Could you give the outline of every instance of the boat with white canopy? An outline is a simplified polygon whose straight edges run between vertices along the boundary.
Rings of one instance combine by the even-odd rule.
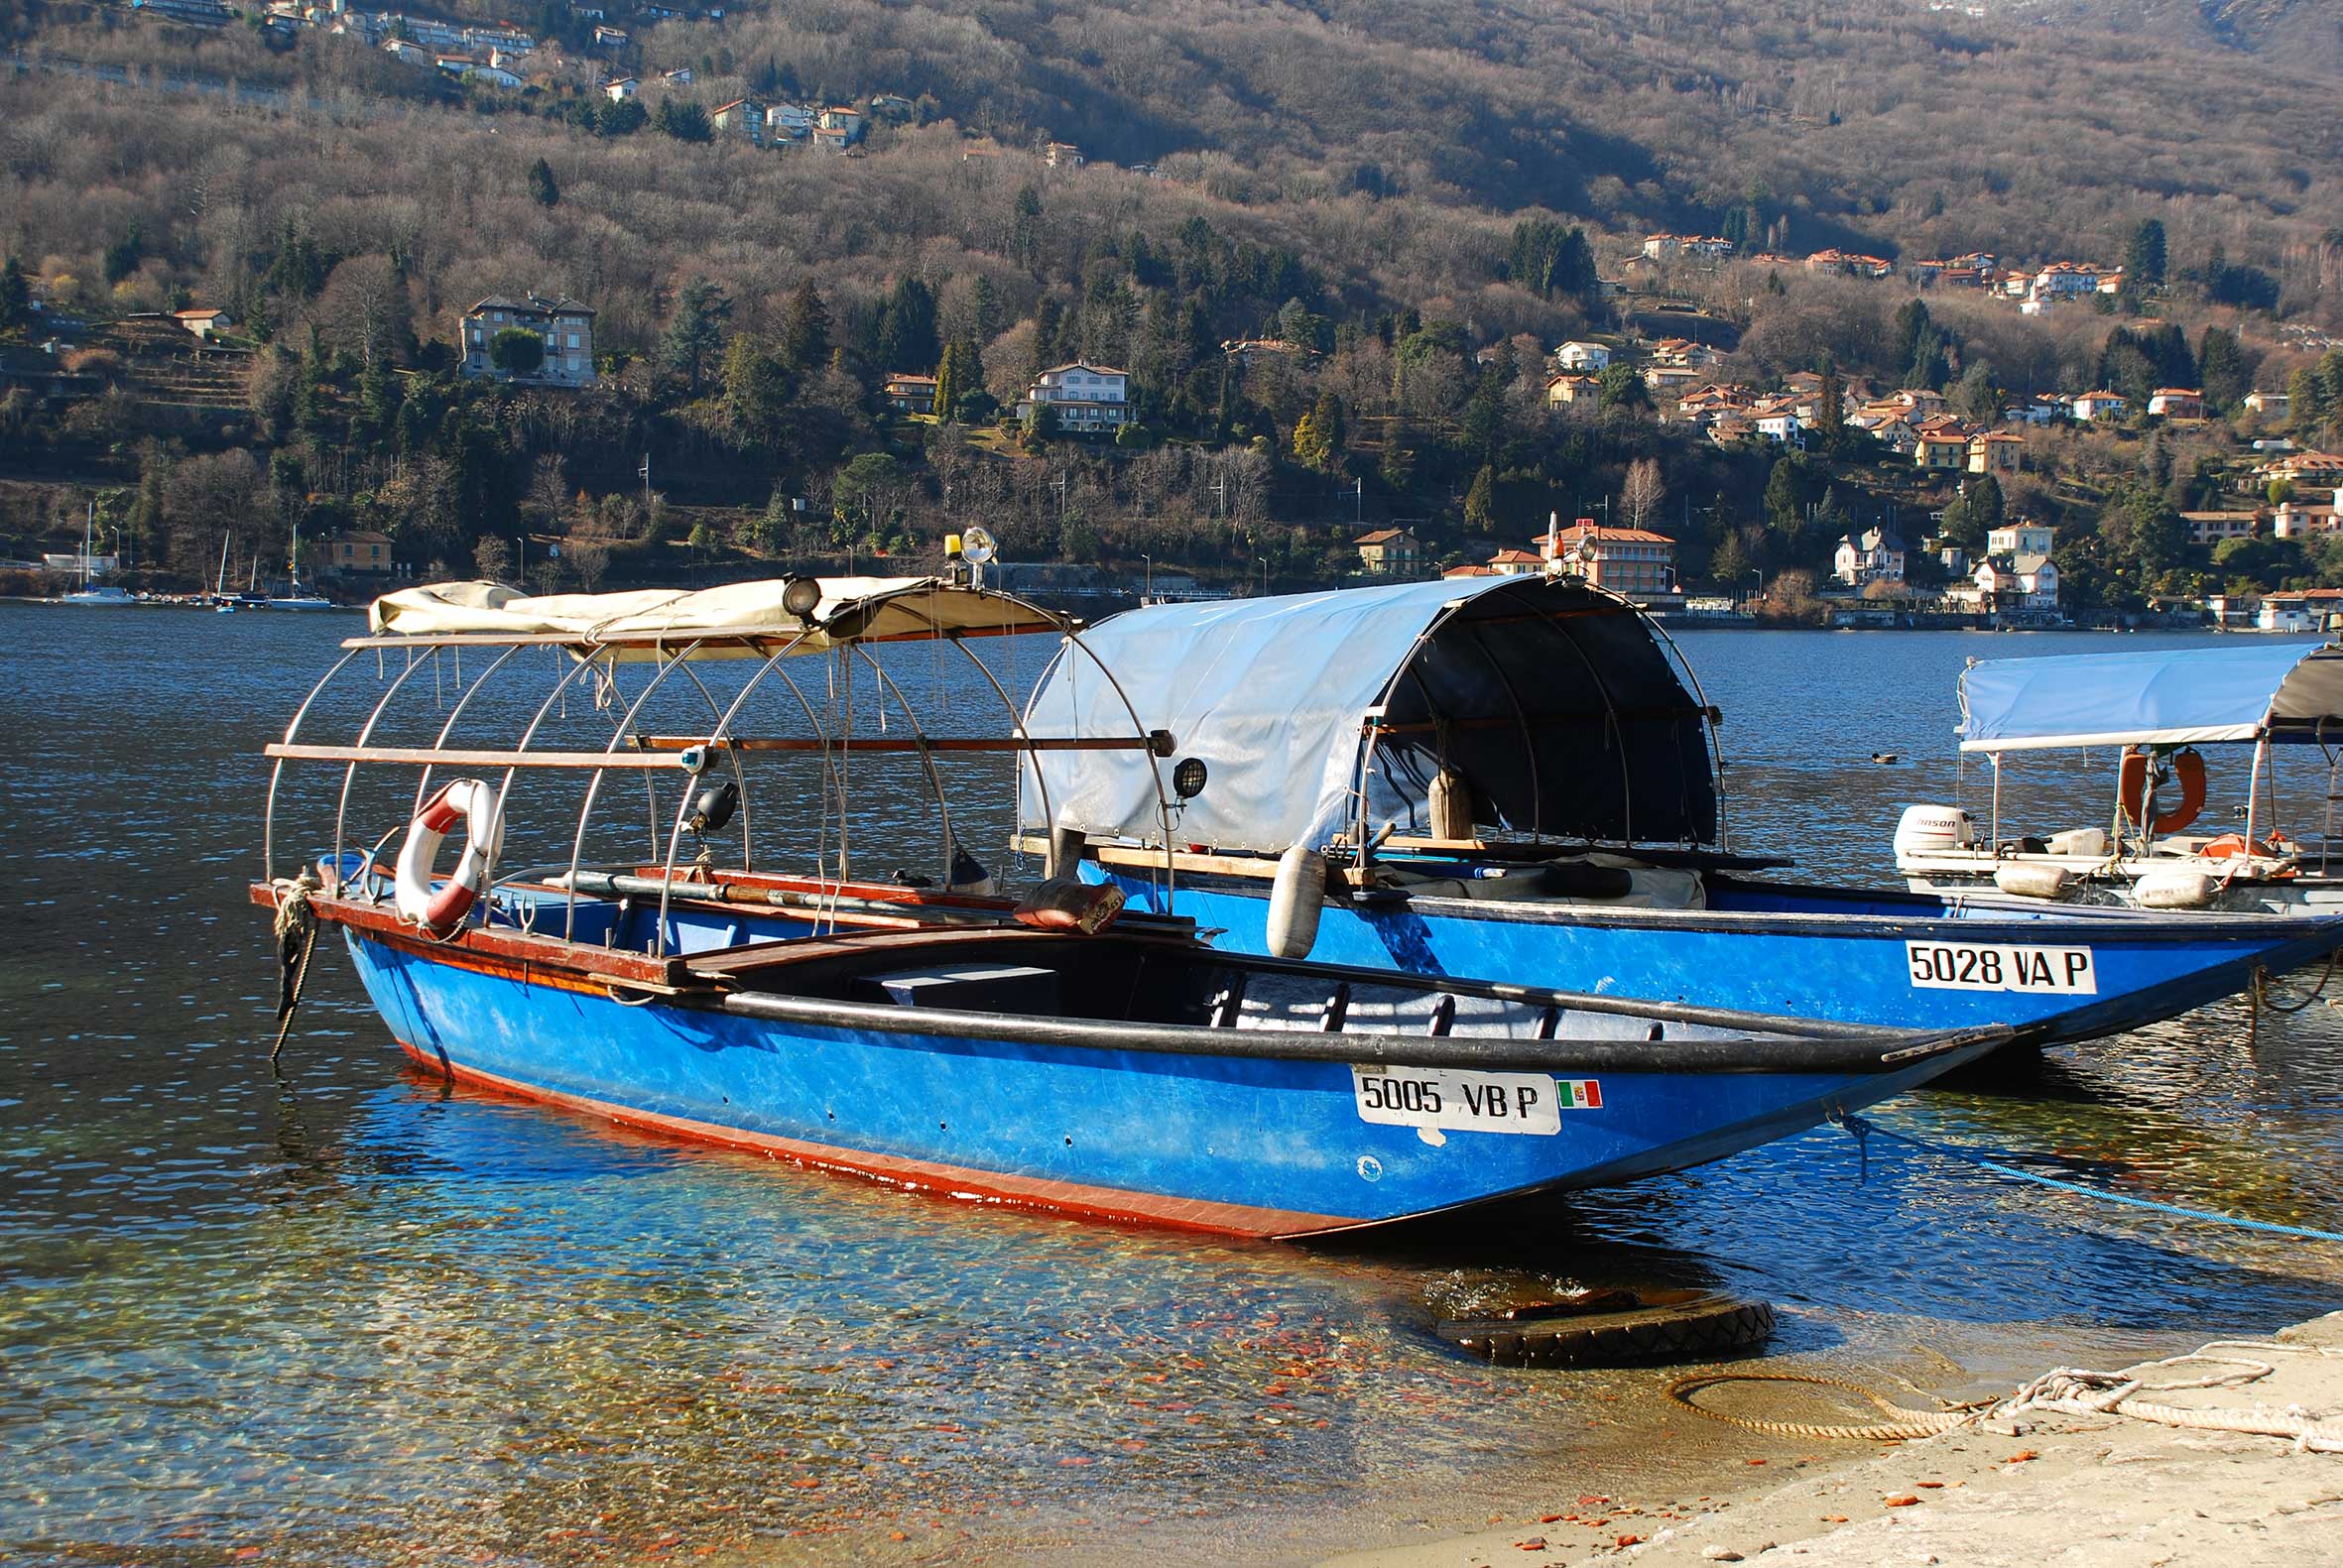
[[[1168,907],[1167,852],[1181,910],[1243,949],[1426,974],[1475,974],[1630,996],[1876,1024],[2021,1024],[2051,1043],[2087,1038],[2176,1015],[2335,950],[2343,925],[2249,914],[2181,918],[2130,909],[1987,906],[1964,897],[1805,885],[1766,875],[1788,862],[1738,853],[1728,833],[1713,709],[1666,633],[1629,601],[1571,577],[1512,576],[1136,609],[1091,629],[1085,645],[1123,674],[1111,692],[1069,659],[1052,667],[1025,716],[1036,737],[1082,733],[1122,701],[1178,738],[1172,819],[1159,824],[1143,773],[1114,754],[1039,755],[1020,803],[1023,832],[1148,908]]]
[[[1161,780],[1174,741],[1110,699],[1090,730],[1035,735],[974,645],[1039,636],[1083,664],[1085,689],[1117,687],[1073,621],[967,580],[798,578],[707,590],[527,598],[488,583],[410,589],[385,598],[267,753],[274,765],[255,901],[277,910],[291,1006],[316,929],[339,928],[366,992],[400,1045],[424,1070],[621,1124],[978,1201],[1246,1235],[1298,1236],[1395,1221],[1530,1192],[1609,1184],[1726,1156],[1923,1083],[2010,1041],[2009,1027],[1889,1028],[1573,993],[1550,985],[1414,975],[1218,951],[1200,939],[1165,869],[1161,911],[1128,910],[1115,890],[1048,877],[1017,899],[988,895],[960,840],[969,814],[946,797],[940,764],[1000,757],[998,820],[1006,826],[1010,770],[1063,754],[1125,755],[1165,829],[1174,801]],[[868,875],[873,819],[851,808],[852,783],[888,767],[915,769],[933,794],[935,877]],[[937,733],[905,688],[965,657],[1003,734]],[[768,852],[777,831],[811,839],[811,865],[775,871]],[[452,873],[437,867],[444,838],[465,841]],[[298,816],[303,851],[281,858]]]
[[[1989,890],[2020,899],[2115,903],[2150,908],[2343,914],[2343,880],[2328,862],[2343,746],[2343,647],[2297,642],[1971,662],[1959,680],[1961,753],[1986,759],[1993,788],[1983,835],[1972,813],[1952,804],[1909,807],[1895,837],[1899,868],[1914,890],[1965,893]],[[2095,751],[2113,756],[2113,798],[2099,803],[2105,821],[2032,834],[2011,832],[2003,816],[2004,768],[2028,753]],[[2324,779],[2325,817],[2311,841],[2290,833],[2281,818],[2278,778],[2281,758],[2308,758]],[[2207,818],[2209,755],[2234,755],[2244,775],[2244,797],[2222,817]]]

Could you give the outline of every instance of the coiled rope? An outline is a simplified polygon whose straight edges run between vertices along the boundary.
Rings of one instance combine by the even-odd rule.
[[[274,879],[270,884],[275,906],[273,929],[278,946],[281,976],[276,1034],[269,1057],[272,1067],[278,1064],[304,991],[318,927],[312,897],[322,886],[314,867],[307,867],[293,879]]]
[[[2298,1452],[2343,1453],[2343,1419],[2313,1417],[2296,1405],[2275,1410],[2260,1406],[2198,1408],[2144,1399],[2140,1395],[2247,1385],[2275,1374],[2275,1364],[2258,1358],[2274,1353],[2331,1357],[2342,1353],[2320,1347],[2270,1342],[2215,1341],[2191,1353],[2142,1364],[2115,1374],[2071,1368],[2052,1369],[2004,1397],[1930,1412],[1908,1409],[1861,1386],[1819,1375],[1731,1373],[1699,1374],[1677,1379],[1663,1390],[1667,1400],[1708,1418],[1768,1433],[1824,1440],[1906,1441],[1940,1435],[1988,1419],[2006,1419],[2030,1411],[2132,1418],[2176,1428],[2279,1437],[2292,1441]],[[1716,1410],[1696,1402],[1694,1393],[1726,1383],[1790,1383],[1837,1388],[1866,1399],[1894,1419],[1879,1423],[1831,1424],[1772,1420]],[[2194,1362],[2225,1364],[2241,1370],[2191,1380],[2151,1384],[2141,1374]]]
[[[1956,1146],[1940,1145],[1882,1127],[1850,1112],[1832,1118],[1862,1144],[1873,1134],[1948,1158],[1964,1161],[1997,1174],[2086,1196],[2103,1202],[2263,1233],[2343,1245],[2343,1234],[2192,1208],[2114,1192],[2077,1182],[2063,1180],[1990,1158]]]
[[[1714,1420],[1774,1434],[1829,1440],[1904,1441],[1937,1435],[1956,1428],[1974,1418],[1976,1412],[1965,1408],[1923,1412],[1897,1405],[1872,1389],[1830,1377],[1800,1374],[1712,1373],[1674,1379],[1663,1391],[1665,1399]],[[1839,1389],[1856,1395],[1878,1407],[1891,1420],[1869,1423],[1821,1424],[1760,1418],[1714,1409],[1696,1402],[1692,1396],[1703,1389],[1729,1383],[1798,1384]]]

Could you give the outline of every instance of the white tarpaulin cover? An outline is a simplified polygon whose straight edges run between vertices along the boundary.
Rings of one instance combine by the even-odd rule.
[[[1518,830],[1608,840],[1710,842],[1715,836],[1715,800],[1704,719],[1649,626],[1624,602],[1569,580],[1517,577],[1434,581],[1274,598],[1147,607],[1111,618],[1081,638],[1127,693],[1140,729],[1169,729],[1178,757],[1205,764],[1206,786],[1173,814],[1174,841],[1277,854],[1297,841],[1322,846],[1351,822],[1368,718],[1380,706],[1382,730],[1366,784],[1371,819],[1422,830],[1430,782],[1443,762],[1467,779],[1483,808],[1476,819]],[[1070,827],[1098,836],[1161,842],[1156,772],[1145,755],[1115,751],[1042,754],[1021,775],[1021,822],[1026,828]],[[1027,720],[1037,736],[1131,734],[1135,717],[1092,660],[1069,646],[1052,666]],[[1047,785],[1048,812],[1032,776],[1037,765]]]
[[[699,638],[723,640],[730,646],[702,648],[699,657],[740,657],[742,638],[783,644],[808,629],[783,606],[784,579],[768,579],[699,590],[647,589],[605,594],[526,596],[500,584],[478,581],[418,586],[381,596],[370,607],[370,625],[377,635],[428,637],[463,635],[572,638],[581,645],[663,643],[671,652]],[[822,596],[802,651],[818,652],[846,642],[1061,630],[1061,619],[1015,599],[925,578],[820,578]]]
[[[1984,661],[1967,667],[1960,681],[1962,751],[1984,752],[2113,745],[2172,745],[2255,741],[2268,729],[2273,741],[2311,742],[2323,728],[2328,741],[2343,741],[2343,649],[2295,642]]]

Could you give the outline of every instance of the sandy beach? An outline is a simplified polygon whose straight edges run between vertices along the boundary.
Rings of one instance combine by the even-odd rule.
[[[1898,1446],[1826,1441],[1777,1459],[1782,1435],[1758,1435],[1741,1474],[1722,1478],[1708,1499],[1655,1502],[1584,1494],[1517,1523],[1424,1544],[1325,1558],[1326,1568],[1470,1568],[1604,1561],[1658,1568],[1737,1562],[1978,1568],[2253,1568],[2343,1560],[2343,1454],[2309,1451],[2290,1438],[2182,1427],[2138,1417],[2026,1409]],[[2217,1420],[2248,1411],[2288,1413],[2343,1430],[2343,1311],[2269,1336],[2213,1342],[2200,1360],[2125,1370],[2144,1385],[2134,1402],[2195,1411]],[[1796,1478],[1770,1490],[1749,1480],[1788,1470]],[[2171,1386],[2218,1379],[2223,1386],[2180,1389]],[[2238,1358],[2272,1369],[2254,1379]]]

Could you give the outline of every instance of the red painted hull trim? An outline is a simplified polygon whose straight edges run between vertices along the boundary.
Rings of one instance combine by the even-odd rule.
[[[1365,1222],[1355,1218],[1260,1208],[1007,1174],[826,1146],[652,1112],[537,1086],[457,1064],[401,1039],[401,1050],[426,1071],[509,1096],[610,1121],[640,1132],[764,1153],[804,1167],[851,1174],[949,1200],[994,1203],[1081,1219],[1255,1239],[1290,1239],[1357,1228]]]

